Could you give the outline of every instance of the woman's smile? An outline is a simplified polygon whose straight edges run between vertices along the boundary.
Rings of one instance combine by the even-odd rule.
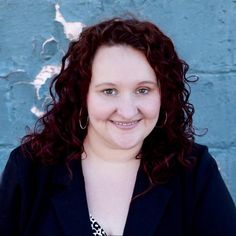
[[[133,129],[138,126],[138,125],[141,120],[140,118],[139,120],[129,121],[116,121],[112,120],[110,121],[115,127],[119,129],[126,130]]]

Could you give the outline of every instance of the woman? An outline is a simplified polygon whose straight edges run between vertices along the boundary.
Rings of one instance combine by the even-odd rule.
[[[61,72],[54,80],[51,86],[52,101],[45,114],[39,121],[34,132],[24,138],[21,146],[12,152],[2,178],[0,204],[0,235],[51,235],[132,235],[136,236],[163,235],[236,235],[236,212],[234,204],[217,168],[216,163],[205,147],[194,143],[194,131],[192,124],[193,106],[189,102],[188,82],[185,76],[188,69],[187,64],[178,57],[171,40],[160,31],[154,24],[133,19],[115,18],[84,29],[77,41],[71,44],[67,53],[62,60]]]

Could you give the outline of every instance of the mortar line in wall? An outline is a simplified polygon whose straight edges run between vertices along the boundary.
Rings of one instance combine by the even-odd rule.
[[[195,70],[189,70],[188,74],[193,75],[191,74],[204,75],[227,75],[231,74],[234,75],[236,74],[236,70],[222,71],[211,71]]]
[[[230,146],[232,145],[223,146],[225,147],[221,146],[217,146],[213,145],[213,146],[208,144],[208,148],[211,149],[216,149],[225,150],[232,149],[236,149],[236,146],[234,145]]]
[[[0,142],[0,148],[3,149],[3,148],[12,149],[16,147],[17,146],[19,145],[5,144],[1,144]]]

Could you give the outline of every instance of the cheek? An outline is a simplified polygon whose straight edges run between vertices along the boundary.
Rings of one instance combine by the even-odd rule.
[[[158,119],[159,115],[160,107],[161,103],[160,105],[160,100],[159,96],[157,97],[152,98],[154,99],[149,99],[149,100],[142,104],[142,108],[141,109],[143,113],[146,117],[146,118],[153,119]]]
[[[98,96],[95,96],[91,95],[90,97],[89,95],[87,102],[88,112],[90,119],[102,120],[106,120],[112,113],[114,108],[114,105],[107,103],[107,101],[105,101]]]

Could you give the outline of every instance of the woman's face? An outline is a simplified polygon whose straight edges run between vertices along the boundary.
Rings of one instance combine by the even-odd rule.
[[[160,91],[154,71],[143,54],[129,46],[114,45],[116,46],[101,46],[96,53],[92,66],[92,76],[87,99],[87,106],[89,118],[88,133],[87,135],[98,143],[102,143],[111,148],[120,149],[130,149],[137,146],[141,146],[144,140],[155,126],[159,116],[161,96]]]

